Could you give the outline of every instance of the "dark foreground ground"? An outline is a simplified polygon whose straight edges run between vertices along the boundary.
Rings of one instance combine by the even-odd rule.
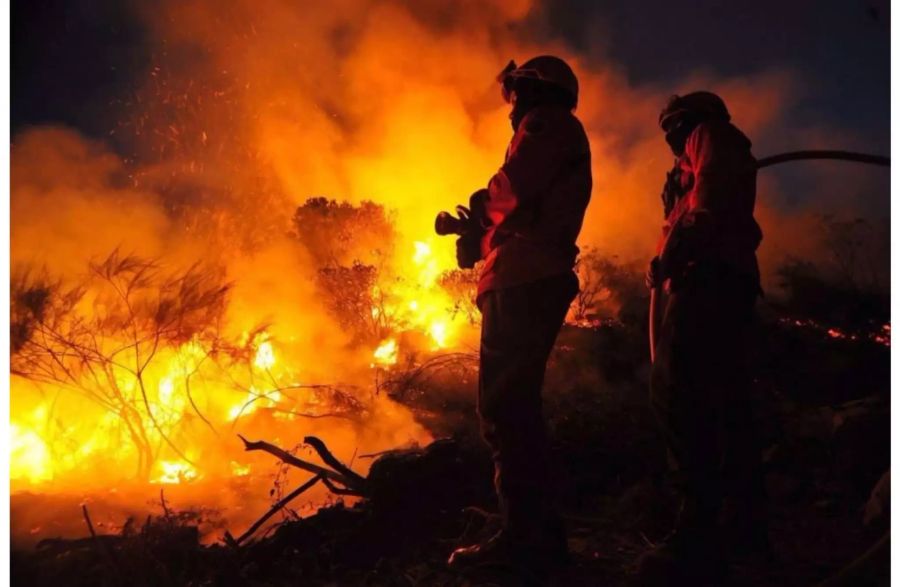
[[[385,390],[414,409],[441,440],[417,453],[386,455],[373,465],[369,478],[369,497],[352,507],[333,506],[303,520],[284,523],[257,541],[238,548],[225,545],[201,546],[190,513],[167,512],[117,536],[45,543],[35,551],[12,553],[13,585],[333,585],[426,586],[529,585],[529,578],[493,570],[463,576],[446,570],[444,559],[457,544],[484,536],[495,527],[488,458],[478,440],[474,411],[474,364],[463,358],[427,365]],[[866,339],[835,338],[822,329],[806,327],[768,315],[759,360],[757,421],[766,439],[767,484],[771,505],[772,560],[734,561],[731,585],[816,585],[838,573],[888,533],[887,502],[869,498],[874,487],[889,469],[889,347]],[[673,520],[675,502],[666,473],[665,454],[647,408],[647,355],[644,331],[637,320],[633,324],[610,323],[597,328],[566,328],[561,336],[547,377],[546,398],[558,482],[567,514],[573,565],[555,585],[628,585],[635,558],[665,535]],[[888,559],[875,553],[836,585],[887,585]]]

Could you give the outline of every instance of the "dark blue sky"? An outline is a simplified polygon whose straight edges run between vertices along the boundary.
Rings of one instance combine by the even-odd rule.
[[[889,151],[890,89],[890,0],[759,0],[755,1],[693,0],[678,2],[667,0],[609,1],[551,0],[541,15],[553,31],[562,35],[585,53],[612,58],[634,84],[671,84],[700,69],[729,77],[781,68],[796,76],[803,95],[791,113],[800,125],[818,125],[854,129],[869,149],[884,153]]]
[[[124,0],[14,0],[11,9],[11,119],[13,134],[24,125],[52,122],[62,122],[92,135],[101,136],[107,133],[111,125],[104,115],[111,99],[126,87],[134,75],[142,75],[150,58],[146,55],[142,28]]]
[[[669,0],[640,0],[628,1],[550,0],[529,19],[535,34],[561,37],[584,53],[614,60],[634,84],[675,85],[686,75],[701,70],[734,77],[773,69],[787,69],[799,78],[804,93],[791,113],[801,126],[807,124],[852,129],[868,150],[884,153],[889,151],[890,81],[889,0],[768,0],[746,1],[695,0],[676,2]],[[109,103],[148,62],[141,26],[122,0],[15,0],[12,9],[12,131],[25,125],[46,122],[64,122],[92,135],[104,135],[110,122],[102,116]]]

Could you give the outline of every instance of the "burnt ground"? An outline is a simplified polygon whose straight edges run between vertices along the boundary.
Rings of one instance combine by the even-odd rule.
[[[34,551],[12,553],[13,585],[364,585],[409,586],[526,585],[531,579],[496,571],[462,575],[448,571],[443,562],[457,544],[487,535],[496,526],[488,457],[478,438],[474,409],[474,364],[459,361],[385,390],[412,408],[440,440],[422,451],[384,455],[371,467],[368,498],[353,506],[334,505],[300,521],[286,522],[241,549],[225,545],[202,546],[191,512],[168,512],[115,536],[46,543]],[[770,499],[773,559],[733,561],[731,585],[814,585],[832,576],[863,553],[888,531],[887,520],[869,500],[872,489],[889,467],[889,348],[865,338],[834,338],[821,329],[798,326],[769,314],[764,323],[758,366],[756,419],[766,441],[767,487]],[[665,454],[647,406],[647,350],[641,321],[615,322],[595,328],[565,328],[550,362],[545,394],[557,482],[568,522],[573,564],[555,585],[628,585],[636,557],[667,534],[674,517],[675,499],[666,471]],[[842,584],[879,585],[888,583],[888,560],[877,558]]]

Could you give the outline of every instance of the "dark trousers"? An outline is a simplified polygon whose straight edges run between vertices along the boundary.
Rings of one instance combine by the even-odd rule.
[[[547,361],[570,304],[578,290],[578,281],[573,272],[518,286],[486,292],[479,299],[482,321],[478,409],[483,437],[491,448],[495,467],[495,482],[505,531],[511,536],[525,540],[541,538],[547,525],[559,524],[550,483],[548,444],[545,423],[543,419],[541,392]]]
[[[753,409],[750,362],[754,325],[754,307],[758,290],[754,281],[723,273],[710,272],[694,275],[669,296],[662,323],[651,375],[651,404],[668,446],[670,458],[684,497],[681,524],[706,529],[715,528],[725,497],[736,505],[744,524],[758,523],[763,514],[764,494],[759,444],[751,416]]]

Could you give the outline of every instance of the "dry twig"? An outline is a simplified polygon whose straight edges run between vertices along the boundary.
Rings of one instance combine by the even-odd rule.
[[[316,475],[273,505],[268,511],[237,538],[233,538],[230,533],[226,531],[225,536],[227,542],[234,546],[238,546],[256,532],[268,519],[287,505],[291,501],[320,481],[326,480],[320,475]]]
[[[304,442],[313,448],[326,464],[358,485],[361,486],[365,485],[366,481],[364,477],[353,471],[336,458],[328,449],[322,440],[314,436],[305,436]]]

